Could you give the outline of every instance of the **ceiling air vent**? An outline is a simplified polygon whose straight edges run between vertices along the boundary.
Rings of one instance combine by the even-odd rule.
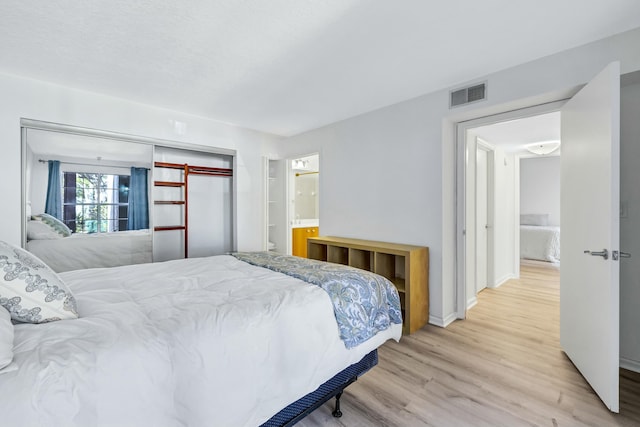
[[[476,85],[456,90],[450,92],[450,108],[451,108],[486,99],[486,83],[482,83]]]

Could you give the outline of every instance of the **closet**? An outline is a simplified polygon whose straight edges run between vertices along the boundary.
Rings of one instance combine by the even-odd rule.
[[[22,185],[23,208],[22,233],[23,247],[27,248],[27,227],[30,214],[44,213],[48,182],[47,164],[39,160],[56,160],[74,166],[66,172],[114,174],[129,176],[132,167],[147,170],[147,195],[145,204],[148,208],[148,230],[144,251],[147,259],[155,261],[223,254],[236,249],[235,192],[235,150],[211,147],[130,135],[104,130],[98,130],[21,118],[22,172],[23,176]],[[111,215],[107,219],[120,227],[116,230],[108,229],[108,233],[128,233],[129,205],[128,196],[118,201],[118,207],[105,210]],[[77,203],[76,197],[64,200],[63,207],[74,211],[72,204],[86,218],[85,210],[80,210],[80,205],[92,204],[113,205],[111,196],[89,200],[84,197]],[[117,193],[130,195],[129,181],[119,181]],[[141,252],[139,246],[123,245],[117,251]]]
[[[222,254],[235,249],[233,227],[233,155],[220,154],[156,146],[154,152],[153,185],[152,197],[153,203],[153,260],[157,261]]]

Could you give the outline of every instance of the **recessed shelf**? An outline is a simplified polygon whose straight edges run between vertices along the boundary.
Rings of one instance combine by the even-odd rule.
[[[169,181],[154,181],[154,185],[156,186],[173,187],[181,187],[185,186],[185,182]]]
[[[164,231],[181,230],[185,230],[186,228],[185,226],[179,225],[176,225],[172,226],[158,226],[154,227],[154,231]]]
[[[162,200],[156,200],[155,202],[154,200],[154,204],[159,205],[184,205],[185,203],[185,201],[180,201]]]

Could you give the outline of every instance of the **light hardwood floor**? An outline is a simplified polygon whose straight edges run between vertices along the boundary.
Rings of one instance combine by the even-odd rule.
[[[513,426],[640,426],[640,374],[621,370],[620,414],[610,413],[561,350],[559,343],[559,271],[553,267],[528,263],[521,266],[521,279],[511,281],[496,289],[487,289],[480,293],[478,305],[468,311],[468,320],[455,322],[445,329],[428,325],[411,336],[402,338],[400,343],[388,342],[379,349],[379,365],[346,389],[341,402],[343,417],[338,419],[331,417],[333,401],[320,408],[300,423],[301,427],[324,426]]]

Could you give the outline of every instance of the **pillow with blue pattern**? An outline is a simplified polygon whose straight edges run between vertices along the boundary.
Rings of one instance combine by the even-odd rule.
[[[14,362],[12,365],[13,355],[14,328],[9,313],[4,308],[0,307],[0,374],[12,371],[17,369],[17,366]]]
[[[43,213],[42,214],[34,215],[32,219],[40,221],[48,226],[56,233],[64,237],[69,237],[72,233],[70,229],[59,219],[49,214]]]
[[[37,257],[23,249],[5,242],[0,241],[0,304],[10,313],[12,320],[29,323],[41,323],[65,319],[72,319],[78,317],[75,299],[66,285],[55,272]]]

